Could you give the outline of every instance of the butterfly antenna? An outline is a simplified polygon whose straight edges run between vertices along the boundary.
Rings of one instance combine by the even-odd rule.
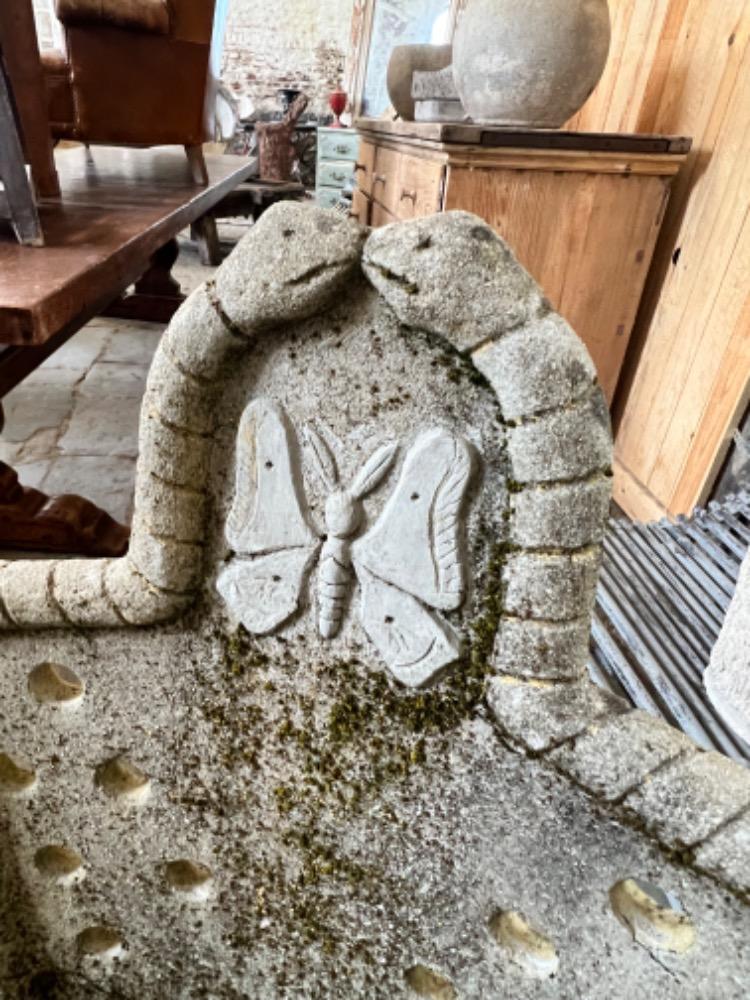
[[[361,499],[377,487],[390,470],[395,460],[399,447],[398,442],[391,442],[376,450],[373,454],[365,463],[357,475],[349,492],[354,499]]]
[[[329,446],[323,437],[313,428],[308,425],[304,430],[305,439],[310,449],[315,467],[318,475],[329,492],[333,492],[338,487],[339,479],[335,458]]]

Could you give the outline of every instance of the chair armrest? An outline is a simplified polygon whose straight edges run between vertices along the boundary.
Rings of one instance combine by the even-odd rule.
[[[166,35],[170,34],[172,27],[169,6],[167,0],[55,0],[57,17],[67,27],[92,26],[114,27],[153,34]]]

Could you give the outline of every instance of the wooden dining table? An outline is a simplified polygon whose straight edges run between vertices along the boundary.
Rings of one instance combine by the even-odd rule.
[[[256,160],[235,156],[207,155],[208,185],[196,185],[181,147],[144,149],[77,146],[56,151],[55,157],[62,197],[39,200],[39,213],[46,245],[39,247],[21,246],[8,229],[0,232],[0,423],[2,398],[92,318],[102,314],[166,323],[185,298],[170,271],[178,253],[176,234],[207,217],[223,198],[257,171]],[[50,498],[19,483],[13,469],[0,463],[0,549],[20,549],[94,555],[119,555],[127,548],[128,530],[86,500],[78,497]]]

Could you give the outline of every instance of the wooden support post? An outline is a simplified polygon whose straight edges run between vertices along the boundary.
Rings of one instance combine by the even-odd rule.
[[[4,72],[0,64],[0,179],[3,185],[3,212],[7,214],[19,242],[26,245],[39,246],[43,245],[43,237],[33,193],[26,171],[23,152],[19,139],[14,115]]]
[[[133,293],[118,298],[103,311],[101,315],[163,323],[168,323],[185,298],[178,281],[172,276],[171,271],[179,252],[177,240],[173,238],[152,255],[150,266],[143,275],[135,284]]]
[[[56,198],[60,196],[60,188],[53,155],[53,147],[48,114],[47,95],[34,18],[32,0],[1,0],[0,5],[0,47],[11,85],[25,157],[30,164],[35,187],[40,198]]]

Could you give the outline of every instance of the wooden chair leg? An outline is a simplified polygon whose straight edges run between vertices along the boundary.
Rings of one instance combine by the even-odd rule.
[[[195,183],[203,186],[207,186],[209,182],[208,172],[204,157],[202,145],[185,145],[185,150],[190,167],[192,178]]]
[[[205,266],[218,266],[222,259],[220,244],[215,217],[210,212],[191,223],[191,239],[197,243],[201,264]]]

